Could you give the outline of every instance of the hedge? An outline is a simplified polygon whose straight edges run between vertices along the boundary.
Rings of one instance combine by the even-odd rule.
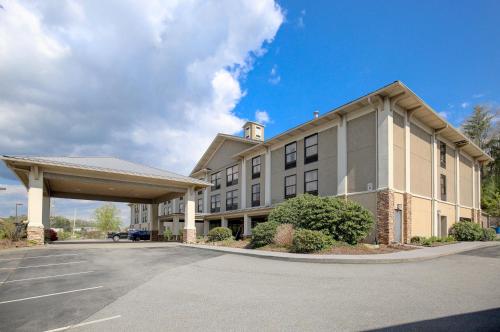
[[[232,237],[232,230],[226,227],[216,227],[209,231],[207,237],[208,235],[208,240],[212,242],[221,241],[228,239]]]
[[[292,248],[292,252],[303,253],[308,253],[322,250],[327,248],[333,245],[333,241],[330,236],[327,235],[320,231],[309,230],[305,229],[299,229],[294,232]]]
[[[251,244],[254,248],[262,247],[273,243],[277,230],[279,224],[275,222],[269,221],[267,222],[259,223],[252,229],[252,233]]]

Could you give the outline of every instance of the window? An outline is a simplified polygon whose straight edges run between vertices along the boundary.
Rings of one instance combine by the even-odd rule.
[[[440,187],[441,199],[442,201],[446,201],[447,199],[447,192],[446,179],[446,175],[442,174],[440,176]]]
[[[245,138],[248,138],[246,139],[250,138],[250,127],[246,127],[245,130]]]
[[[318,170],[312,170],[304,173],[304,192],[314,195],[318,195]]]
[[[304,139],[304,163],[308,163],[317,161],[318,159],[318,134],[314,134],[310,136],[309,136]]]
[[[197,194],[200,195],[204,194],[203,193],[203,190],[198,190]]]
[[[253,184],[251,188],[252,207],[260,206],[260,184]]]
[[[197,201],[197,212],[199,213],[203,213],[203,198],[199,198]]]
[[[212,213],[216,212],[220,212],[220,207],[221,203],[220,198],[220,194],[216,194],[218,195],[212,195],[211,198],[211,211]]]
[[[441,168],[447,169],[446,168],[446,145],[444,142],[440,142],[440,164]]]
[[[179,203],[179,213],[184,213],[184,203],[185,202],[181,201]]]
[[[296,149],[296,141],[285,146],[285,169],[287,169],[292,168],[296,166],[296,156],[297,158]]]
[[[238,208],[238,197],[237,190],[234,190],[226,192],[226,210],[234,210]]]
[[[238,169],[238,165],[236,165],[226,169],[226,185],[229,186],[238,184],[238,175],[239,177]]]
[[[260,177],[261,167],[261,157],[259,156],[252,158],[252,179],[258,178]]]
[[[261,137],[261,127],[257,126],[255,128],[255,137],[258,139],[262,138]]]
[[[221,180],[221,172],[218,172],[211,175],[211,180],[212,186],[213,184],[212,190],[216,190],[220,188]]]
[[[285,199],[291,198],[296,196],[296,175],[285,176]]]

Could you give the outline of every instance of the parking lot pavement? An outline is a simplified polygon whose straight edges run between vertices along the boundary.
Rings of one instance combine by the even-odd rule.
[[[151,247],[145,242],[144,245],[137,244],[134,248],[116,246],[112,249],[108,246],[90,249],[61,246],[56,248],[19,251],[0,255],[0,331],[44,331],[77,324],[133,289],[166,270],[216,256],[217,254],[183,249],[178,247]]]

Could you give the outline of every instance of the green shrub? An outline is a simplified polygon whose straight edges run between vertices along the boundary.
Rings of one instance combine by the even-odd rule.
[[[163,234],[163,240],[166,241],[171,241],[173,237],[173,233],[171,229],[170,228],[166,228]]]
[[[443,237],[444,241],[445,242],[456,242],[456,240],[453,236],[450,235],[446,236],[444,239]]]
[[[333,240],[346,242],[350,244],[355,244],[368,235],[371,230],[374,221],[373,215],[359,204],[355,202],[331,197],[322,197],[306,194],[288,200],[278,205],[269,215],[268,220],[274,222],[281,224],[291,224],[297,229],[304,229],[320,231],[330,236]]]
[[[483,228],[482,230],[482,234],[481,241],[492,241],[496,239],[496,233],[494,229],[490,228]]]
[[[276,234],[278,225],[280,225],[276,222],[268,221],[269,222],[258,223],[252,230],[251,245],[255,248],[261,247],[273,243],[274,238]]]
[[[453,225],[450,230],[450,234],[458,241],[476,241],[481,240],[483,233],[482,229],[480,225],[469,221],[462,221],[454,224]]]
[[[212,242],[218,241],[222,241],[228,239],[232,237],[232,232],[229,228],[225,227],[218,227],[214,228],[208,232],[208,240]]]
[[[8,221],[2,220],[0,222],[0,238],[10,240],[16,240],[16,227],[14,223]]]
[[[415,244],[420,244],[425,238],[426,237],[420,236],[414,236],[410,239],[410,243]]]
[[[305,229],[299,229],[294,232],[292,248],[292,252],[303,253],[308,253],[322,250],[334,244],[330,236],[323,233],[324,232]]]

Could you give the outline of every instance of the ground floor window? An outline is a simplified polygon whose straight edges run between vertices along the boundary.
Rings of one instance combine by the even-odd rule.
[[[253,185],[252,186],[252,207],[260,206],[260,184],[258,183]]]

